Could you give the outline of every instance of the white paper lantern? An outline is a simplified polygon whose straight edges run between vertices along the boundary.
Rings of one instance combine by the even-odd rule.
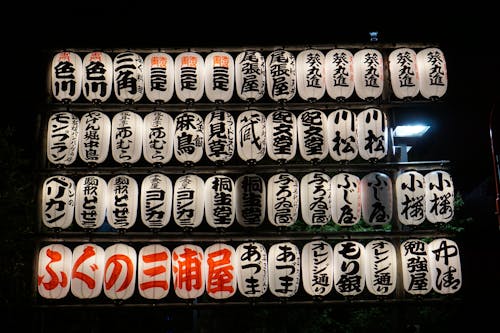
[[[399,48],[392,51],[389,56],[389,67],[392,90],[395,96],[400,99],[411,99],[418,95],[419,89],[419,73],[418,73],[416,53],[413,49],[407,48]]]
[[[152,299],[156,300],[164,298],[167,296],[170,289],[171,271],[171,254],[168,248],[159,244],[151,244],[141,248],[138,255],[137,283],[137,287],[141,296],[147,299]]]
[[[172,275],[175,293],[179,298],[186,299],[194,299],[201,296],[204,292],[205,288],[205,275],[204,252],[202,248],[196,245],[190,244],[185,244],[176,247],[172,252]]]
[[[266,292],[268,288],[268,262],[266,249],[261,243],[253,242],[246,242],[238,245],[236,249],[237,268],[238,288],[240,293],[244,296],[250,298],[257,298],[263,296]]]
[[[234,87],[234,60],[230,54],[226,52],[215,51],[208,54],[205,59],[205,73],[204,78],[205,82],[204,84],[206,97],[212,102],[227,102],[232,98]]]
[[[314,49],[307,49],[302,51],[297,55],[296,64],[296,68],[297,90],[301,98],[306,101],[312,102],[320,100],[323,96],[326,88],[325,83],[325,56],[320,50]]]
[[[329,151],[331,158],[336,161],[350,161],[357,157],[358,152],[357,131],[357,117],[354,112],[344,109],[339,109],[329,114],[327,121],[327,125],[328,131],[327,131]]]
[[[326,173],[313,171],[307,174],[302,177],[300,183],[300,199],[301,215],[303,220],[307,225],[316,226],[321,226],[326,224],[331,220],[330,185],[330,178]]]
[[[343,49],[331,49],[325,56],[325,78],[326,90],[331,99],[338,101],[344,101],[352,96],[354,89],[354,74],[353,55],[349,50]]]
[[[127,111],[122,111],[114,115],[112,119],[111,136],[111,143],[112,155],[115,162],[126,165],[136,163],[140,159],[142,154],[143,138],[143,120],[140,115],[132,111],[126,110]]]
[[[317,240],[306,243],[302,249],[301,258],[302,283],[305,290],[308,295],[323,297],[328,295],[332,290],[334,282],[334,273],[333,250],[331,245],[321,240]]]
[[[173,58],[169,54],[162,52],[155,52],[147,55],[144,60],[144,77],[145,93],[148,100],[154,103],[166,103],[170,101],[173,96],[174,90],[174,80],[175,66]]]
[[[265,58],[259,51],[251,50],[246,50],[238,54],[235,60],[235,87],[238,97],[245,101],[254,102],[260,100],[263,96],[265,92],[266,79],[265,62]]]
[[[80,97],[82,89],[82,75],[83,77],[82,61],[80,57],[77,53],[65,51],[67,52],[60,52],[54,55],[51,66],[51,81],[52,93],[55,99],[66,103],[73,102],[77,100]]]
[[[447,90],[448,83],[448,79],[446,61],[443,52],[438,48],[431,47],[433,48],[427,48],[420,50],[417,54],[417,66],[419,74],[419,86],[421,95],[425,98],[430,99],[438,99],[444,96]]]
[[[169,223],[171,215],[173,192],[173,188],[172,183],[169,177],[160,173],[153,173],[144,178],[141,185],[140,200],[141,219],[144,225],[152,229],[158,229],[164,227]]]
[[[362,293],[364,289],[366,276],[365,269],[365,248],[361,243],[354,241],[343,241],[336,244],[333,249],[334,277],[334,285],[337,292],[343,296],[355,296]]]
[[[136,281],[137,259],[137,255],[135,249],[128,245],[119,243],[110,246],[105,249],[105,260],[104,283],[104,292],[107,297],[113,300],[125,300],[130,298],[134,293]]]
[[[236,219],[238,223],[244,227],[258,227],[263,223],[265,215],[266,205],[266,185],[264,180],[261,176],[254,174],[246,174],[238,177],[235,183],[236,203]]]
[[[209,296],[215,299],[226,299],[232,296],[236,293],[238,280],[237,273],[237,259],[235,249],[229,245],[221,243],[215,243],[205,249],[204,257],[205,259],[205,273],[206,291]]]
[[[97,110],[93,110],[84,114],[80,119],[78,141],[78,148],[80,159],[84,162],[90,164],[101,164],[106,160],[108,155],[111,137],[111,121],[107,115],[102,112]]]
[[[300,285],[300,275],[301,277],[300,266],[301,259],[299,249],[295,244],[288,242],[283,242],[279,243],[275,243],[270,247],[268,257],[269,279],[269,289],[273,295],[283,298],[290,298],[296,294]]]
[[[94,51],[96,52],[91,52],[85,55],[83,59],[83,70],[82,93],[87,100],[94,103],[102,103],[107,101],[111,95],[113,88],[113,60],[106,52]]]
[[[235,185],[233,181],[230,177],[223,175],[215,175],[208,178],[205,182],[205,189],[204,193],[205,199],[205,217],[209,225],[213,228],[228,228],[233,224],[235,219],[236,197]]]
[[[398,217],[400,222],[405,225],[420,225],[425,219],[425,211],[426,213],[425,204],[425,180],[423,175],[416,171],[406,171],[397,176],[395,185]]]
[[[57,175],[48,178],[44,181],[42,191],[42,198],[41,209],[42,221],[45,226],[52,229],[57,228],[66,229],[71,225],[74,216],[75,196],[75,184],[72,179],[64,176]]]
[[[268,94],[271,99],[277,102],[290,100],[296,95],[296,64],[294,55],[288,51],[280,49],[271,52],[266,59],[266,85]]]
[[[174,120],[175,135],[174,142],[174,155],[179,162],[189,164],[196,163],[203,157],[204,147],[204,121],[201,115],[197,113],[185,111],[177,115]]]
[[[361,182],[361,192],[362,212],[363,220],[369,225],[383,225],[389,223],[392,218],[392,209],[393,201],[392,182],[389,176],[380,172],[372,172],[362,177]]]
[[[331,200],[331,212],[334,223],[341,226],[351,226],[357,224],[361,217],[361,182],[358,176],[347,173],[339,173],[332,177],[330,182]]]
[[[69,112],[58,112],[52,115],[51,115],[48,121],[47,136],[47,158],[49,162],[58,165],[69,165],[76,161],[78,154],[79,131],[80,121],[75,115]]]
[[[365,245],[366,267],[366,285],[369,292],[378,296],[386,296],[394,292],[396,287],[397,275],[397,264],[396,249],[390,242],[383,240],[372,240]]]
[[[354,73],[355,91],[359,98],[370,101],[381,96],[384,86],[384,77],[383,58],[381,52],[375,49],[363,49],[356,52],[353,57]]]
[[[266,117],[262,112],[252,109],[244,111],[238,115],[236,127],[237,137],[236,135],[237,152],[240,158],[244,161],[251,164],[259,161],[264,158],[267,149],[266,140]]]
[[[175,89],[176,95],[181,101],[190,103],[199,101],[202,97],[204,92],[204,81],[205,67],[203,57],[199,54],[195,52],[182,52],[175,57]]]
[[[125,103],[138,102],[144,96],[144,76],[143,72],[144,68],[144,63],[143,59],[139,54],[132,52],[123,52],[116,55],[113,62],[114,76],[114,90],[116,98],[120,101]]]
[[[61,299],[67,296],[70,289],[71,276],[72,254],[71,250],[67,247],[61,244],[51,244],[41,248],[39,252],[38,259],[37,286],[38,292],[43,298],[50,299]]]
[[[459,291],[462,285],[462,275],[459,250],[458,246],[453,240],[442,238],[432,240],[428,245],[431,277],[432,281],[432,287],[434,291],[440,294],[453,294]]]
[[[103,285],[105,264],[105,253],[103,248],[98,245],[91,243],[87,243],[76,246],[73,250],[72,258],[71,288],[71,293],[76,297],[80,299],[90,299],[98,297],[101,293]]]
[[[323,111],[314,109],[311,109],[301,112],[297,118],[298,122],[298,134],[299,150],[303,159],[307,161],[320,161],[326,158],[329,153],[327,131],[327,117]]]
[[[404,289],[409,293],[413,295],[426,295],[432,288],[429,260],[429,252],[427,244],[423,241],[418,239],[409,239],[401,243],[400,247]]]
[[[235,138],[236,126],[234,118],[230,113],[222,110],[216,110],[207,114],[204,124],[205,152],[207,157],[212,161],[216,163],[224,163],[229,161],[233,157],[235,149],[236,140]]]
[[[203,220],[204,212],[204,182],[202,178],[196,175],[188,174],[178,178],[175,182],[173,192],[173,215],[175,223],[182,228],[194,228],[199,226]]]
[[[108,192],[107,183],[102,177],[90,175],[80,178],[76,186],[75,205],[75,222],[81,227],[85,229],[96,229],[102,226],[106,217],[106,211],[108,203]]]
[[[283,173],[274,174],[268,179],[267,192],[267,211],[268,219],[273,226],[286,227],[293,225],[296,221],[298,217],[299,205],[299,180],[292,174],[283,172]]]
[[[154,111],[149,113],[144,117],[143,126],[143,138],[142,142],[143,146],[143,154],[146,161],[152,164],[159,165],[167,164],[171,159],[173,155],[173,146],[175,137],[174,134],[174,122],[171,116],[165,112],[161,111]]]
[[[448,223],[454,218],[454,187],[452,179],[448,172],[440,170],[432,171],[426,174],[424,178],[425,182],[425,208],[427,220],[432,223],[439,223],[437,222]]]
[[[357,117],[357,140],[359,151],[359,155],[364,159],[368,161],[374,161],[379,160],[387,156],[388,148],[388,125],[387,118],[384,112],[374,108],[370,108],[359,113]]]
[[[127,175],[116,175],[108,181],[108,200],[107,219],[110,226],[116,229],[130,229],[136,222],[138,204],[139,190],[138,185],[135,179]]]
[[[277,110],[272,112],[267,116],[266,123],[266,130],[267,152],[270,158],[275,161],[285,162],[293,159],[296,155],[297,141],[297,121],[295,116],[291,111],[283,110]]]

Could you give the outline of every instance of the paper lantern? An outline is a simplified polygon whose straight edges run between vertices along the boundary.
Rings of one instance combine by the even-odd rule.
[[[136,163],[140,158],[142,154],[143,128],[143,121],[140,115],[132,111],[125,110],[127,111],[122,111],[114,115],[112,119],[111,136],[111,143],[112,155],[115,162],[126,165]]]
[[[74,216],[75,196],[75,184],[72,179],[64,176],[57,175],[48,178],[44,181],[42,191],[42,201],[41,206],[42,212],[42,221],[45,226],[52,229],[57,228],[66,229],[71,225]]]
[[[174,80],[175,66],[173,58],[169,54],[162,52],[155,52],[147,55],[144,60],[144,84],[146,97],[151,102],[159,104],[169,102],[173,96],[175,88],[174,87]]]
[[[392,90],[395,96],[400,99],[411,99],[418,95],[419,89],[419,78],[416,54],[414,50],[409,48],[399,48],[392,51],[389,56],[389,67]]]
[[[239,292],[244,296],[250,298],[257,298],[263,296],[266,292],[268,288],[268,262],[266,249],[261,243],[253,242],[246,242],[238,245],[236,249],[237,269],[237,273],[236,273],[238,280],[237,284]]]
[[[300,97],[305,101],[313,102],[319,100],[323,97],[326,88],[325,83],[325,56],[320,50],[314,49],[307,49],[302,51],[297,55],[296,64],[296,74],[297,90]]]
[[[300,252],[297,246],[290,242],[283,242],[279,243],[275,243],[270,247],[268,257],[269,279],[269,289],[273,295],[283,298],[288,298],[294,296],[297,292],[300,285],[300,264],[301,260],[300,256]]]
[[[409,239],[401,243],[400,247],[404,289],[409,293],[413,295],[426,295],[432,288],[429,260],[429,252],[427,244],[423,241],[418,239]]]
[[[303,220],[307,225],[316,226],[321,226],[326,224],[331,220],[330,185],[330,178],[326,173],[314,171],[303,176],[300,181],[300,199],[301,215]]]
[[[106,52],[95,51],[97,52],[91,52],[85,55],[83,59],[83,69],[82,92],[84,97],[89,101],[95,103],[102,103],[107,101],[111,95],[113,88],[113,60]]]
[[[296,95],[296,64],[294,55],[290,52],[282,49],[273,51],[266,57],[266,85],[268,94],[271,99],[277,102],[289,101]]]
[[[72,254],[69,248],[61,244],[51,244],[41,248],[38,257],[37,289],[41,297],[48,299],[60,299],[66,297],[70,289],[71,276]]]
[[[379,172],[372,172],[362,177],[361,182],[361,192],[362,212],[363,220],[369,225],[375,226],[376,225],[383,225],[390,222],[392,218],[392,207],[393,203],[392,182],[390,178],[386,174]]]
[[[284,162],[291,160],[295,157],[297,145],[297,121],[295,116],[292,112],[285,110],[277,110],[272,112],[267,116],[266,123],[266,130],[267,152],[270,158],[275,161]]]
[[[188,244],[177,246],[172,252],[172,275],[175,293],[179,298],[186,299],[194,299],[201,296],[204,292],[205,288],[205,275],[204,252],[202,248],[196,245]]]
[[[110,226],[116,229],[130,229],[136,222],[138,204],[139,190],[138,185],[135,179],[127,175],[116,175],[108,181],[108,200],[107,219]]]
[[[160,173],[153,173],[144,178],[141,185],[140,200],[141,219],[144,225],[152,229],[158,229],[166,226],[169,222],[171,215],[173,192],[172,182],[168,176]]]
[[[299,180],[292,174],[283,172],[273,175],[268,179],[267,192],[267,211],[268,219],[273,226],[286,227],[293,225],[296,221],[298,217],[299,205]]]
[[[123,52],[116,55],[113,62],[114,74],[114,90],[116,98],[120,101],[127,103],[138,102],[144,96],[144,76],[143,72],[144,68],[144,63],[143,59],[139,54],[132,52]]]
[[[369,292],[377,296],[386,296],[394,292],[396,287],[397,275],[397,264],[396,249],[390,242],[383,240],[372,240],[365,245],[366,271],[366,285]]]
[[[254,174],[246,174],[238,177],[235,183],[236,203],[236,221],[244,227],[258,227],[263,223],[265,215],[266,205],[266,185],[264,180],[261,176]]]
[[[406,171],[397,176],[395,185],[398,217],[400,222],[405,225],[419,225],[424,221],[426,209],[425,208],[425,180],[423,175],[416,171]]]
[[[204,150],[204,121],[201,115],[193,112],[189,112],[185,111],[177,115],[174,120],[175,135],[174,142],[174,154],[177,160],[182,163],[187,163],[189,164],[198,162],[202,158]]]
[[[351,161],[358,155],[357,128],[357,117],[354,112],[344,109],[340,109],[330,113],[327,119],[327,130],[329,153],[332,159],[336,161]]]
[[[337,292],[343,296],[355,296],[362,293],[364,289],[366,276],[365,269],[365,248],[361,243],[354,241],[343,241],[336,244],[333,249],[334,277],[334,285]]]
[[[164,111],[154,111],[149,113],[144,117],[143,126],[143,138],[142,142],[143,146],[143,155],[145,160],[150,163],[156,165],[163,165],[169,163],[173,155],[174,133],[174,123],[172,117]]]
[[[460,290],[462,283],[462,275],[459,250],[457,244],[453,240],[442,238],[432,240],[428,245],[430,267],[430,271],[432,282],[432,287],[435,292],[446,295],[449,294],[454,294]]]
[[[204,75],[205,73],[203,56],[195,52],[182,52],[176,56],[175,61],[175,80],[174,78],[176,97],[183,102],[191,103],[199,101],[202,97],[204,92]]]
[[[251,109],[238,114],[236,128],[237,133],[236,140],[237,148],[237,152],[240,158],[244,161],[251,164],[259,161],[265,156],[267,147],[266,146],[266,117],[262,112],[252,109]]]
[[[97,110],[93,110],[84,114],[80,120],[78,142],[78,148],[80,159],[84,162],[90,164],[101,164],[106,160],[108,155],[111,137],[111,121],[107,115],[102,112]]]
[[[424,178],[425,182],[425,205],[426,217],[429,222],[434,223],[440,222],[445,223],[450,222],[454,216],[454,187],[452,179],[449,173],[441,170],[433,171],[426,174]]]
[[[298,117],[298,134],[299,150],[303,159],[307,161],[322,161],[328,154],[327,117],[322,110],[310,109],[300,113]]]
[[[447,67],[445,57],[442,51],[438,48],[431,47],[420,50],[417,54],[417,65],[419,76],[419,84],[420,94],[425,98],[433,100],[443,97],[447,90],[448,82]]]
[[[71,281],[71,293],[76,297],[80,299],[90,299],[98,297],[101,293],[104,279],[105,259],[105,253],[103,248],[98,245],[91,243],[86,243],[77,246],[73,249]]]
[[[141,248],[138,255],[137,283],[137,287],[141,296],[147,299],[152,299],[156,300],[161,299],[167,296],[170,289],[171,269],[171,254],[169,249],[159,244],[151,244]]]
[[[178,178],[175,182],[173,192],[173,215],[175,223],[182,228],[194,228],[200,225],[203,219],[204,213],[204,193],[205,187],[203,179],[196,175],[188,174]]]
[[[375,161],[386,157],[388,150],[388,124],[386,114],[376,108],[370,108],[359,113],[357,117],[357,140],[359,151],[359,155],[364,159],[368,161]]]
[[[234,60],[230,54],[226,52],[215,51],[208,54],[205,59],[205,65],[204,84],[206,97],[212,102],[227,102],[232,98],[234,87]]]
[[[208,224],[213,228],[228,228],[234,223],[235,217],[236,196],[235,185],[233,181],[230,177],[223,175],[215,175],[208,178],[205,182],[204,198],[205,204],[205,217]]]
[[[228,112],[221,110],[216,110],[207,114],[204,124],[205,152],[207,157],[212,161],[216,163],[224,163],[229,161],[234,155],[236,141],[235,136],[236,127],[234,117]]]
[[[378,50],[372,49],[363,49],[358,51],[354,54],[353,61],[355,89],[357,96],[361,99],[370,101],[380,97],[383,91],[384,83],[384,76],[383,59],[382,55]]]
[[[51,80],[52,94],[56,100],[66,103],[74,102],[80,97],[82,89],[82,75],[83,77],[82,61],[79,55],[73,52],[60,52],[55,54],[52,60],[51,69]]]
[[[349,50],[343,49],[331,49],[325,56],[325,80],[326,90],[331,99],[338,101],[344,101],[352,96],[354,89],[354,74],[353,55]]]
[[[251,50],[246,50],[238,54],[235,60],[235,87],[238,97],[245,101],[254,102],[260,100],[263,96],[265,92],[266,77],[265,64],[265,58],[259,51]]]
[[[206,291],[209,296],[215,299],[226,299],[234,295],[237,289],[237,283],[238,279],[237,274],[237,259],[235,249],[229,245],[221,243],[216,243],[206,248],[204,253],[205,273]]]
[[[125,300],[131,297],[135,290],[137,262],[137,255],[135,249],[128,245],[119,243],[110,246],[105,249],[105,260],[104,283],[104,292],[107,297],[113,300]]]
[[[358,176],[347,173],[339,173],[332,177],[330,182],[331,202],[331,213],[334,223],[341,226],[351,226],[357,224],[361,217],[361,182]]]
[[[81,178],[79,180],[76,187],[75,204],[75,221],[81,228],[88,229],[96,229],[102,226],[106,217],[106,211],[108,203],[108,193],[107,182],[102,178],[98,176],[89,175]]]
[[[306,243],[302,249],[301,256],[302,284],[307,294],[318,297],[323,297],[329,294],[333,288],[334,276],[333,250],[331,245],[321,240],[317,240]]]
[[[58,112],[52,115],[51,115],[48,121],[47,136],[47,158],[49,162],[58,165],[69,165],[76,161],[78,153],[79,129],[80,123],[79,119],[73,114],[69,112]]]

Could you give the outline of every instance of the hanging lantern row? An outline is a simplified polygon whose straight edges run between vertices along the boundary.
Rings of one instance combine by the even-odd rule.
[[[253,102],[261,99],[266,92],[271,99],[277,102],[290,101],[298,94],[302,100],[311,102],[322,99],[325,93],[334,100],[341,101],[348,99],[355,93],[360,99],[371,100],[380,97],[384,89],[384,57],[378,49],[360,49],[354,53],[346,49],[333,49],[325,54],[319,49],[306,49],[296,55],[283,49],[272,51],[266,57],[256,50],[249,50],[238,53],[234,59],[230,53],[218,51],[207,54],[205,58],[197,52],[182,52],[175,56],[162,52],[150,53],[144,58],[136,52],[121,52],[112,57],[103,51],[84,54],[83,61],[79,54],[72,52],[61,52],[54,55],[51,65],[51,86],[54,99],[64,102],[76,102],[82,94],[88,102],[105,103],[113,92],[119,101],[128,103],[139,102],[145,97],[152,103],[168,103],[174,95],[182,102],[199,102],[204,95],[210,102],[228,102],[233,98],[234,89],[241,100]],[[439,48],[425,48],[417,52],[409,48],[399,48],[391,51],[388,57],[390,81],[394,95],[401,99],[412,99],[420,93],[426,99],[442,98],[447,89],[447,72],[444,54]]]
[[[199,162],[205,155],[213,163],[225,163],[231,160],[235,154],[242,160],[250,164],[261,161],[267,155],[272,160],[284,163],[296,158],[298,152],[303,160],[310,162],[322,161],[329,156],[336,162],[351,161],[358,156],[367,161],[375,161],[385,158],[388,152],[388,126],[386,113],[374,108],[369,108],[358,113],[345,109],[335,110],[328,114],[320,110],[310,109],[303,111],[297,116],[292,112],[285,110],[273,111],[267,115],[253,108],[239,113],[236,119],[228,111],[216,110],[208,113],[205,118],[194,112],[182,112],[173,117],[162,111],[153,111],[144,116],[132,111],[122,111],[117,113],[110,119],[105,113],[96,110],[85,113],[79,118],[71,112],[57,112],[48,119],[46,155],[49,162],[58,165],[71,165],[79,158],[87,164],[100,164],[107,160],[110,148],[114,162],[122,164],[133,164],[138,162],[142,155],[148,163],[155,165],[163,165],[171,162],[173,156],[177,162],[191,164]]]
[[[299,179],[288,172],[273,174],[267,181],[257,174],[240,175],[235,181],[227,175],[215,175],[203,180],[200,176],[189,174],[181,176],[173,182],[168,176],[158,173],[147,175],[139,185],[135,179],[126,175],[116,175],[107,181],[98,176],[90,175],[80,178],[76,184],[71,178],[58,175],[47,178],[43,185],[41,212],[43,223],[47,228],[68,229],[75,219],[78,226],[87,229],[99,229],[106,220],[113,229],[130,229],[138,219],[137,214],[139,210],[142,223],[150,229],[165,228],[172,216],[177,226],[184,228],[197,228],[205,220],[211,228],[229,228],[235,221],[243,227],[257,227],[262,225],[266,217],[271,224],[278,227],[289,227],[297,222],[300,210],[302,220],[310,226],[322,226],[332,221],[336,224],[345,227],[357,224],[361,218],[370,226],[385,225],[393,219],[393,180],[383,172],[371,172],[362,177],[347,173],[338,173],[332,177],[322,172],[310,172]],[[403,225],[420,225],[426,219],[432,223],[452,221],[454,213],[454,189],[451,177],[446,171],[430,171],[425,176],[415,171],[409,171],[399,174],[395,180],[395,191],[397,218]]]
[[[353,240],[339,242],[333,246],[322,240],[316,240],[306,243],[301,249],[291,242],[274,243],[267,251],[263,244],[256,242],[243,242],[236,247],[223,243],[216,243],[204,249],[194,244],[179,245],[171,251],[160,243],[142,247],[138,252],[131,246],[119,243],[103,248],[97,244],[89,243],[78,245],[72,250],[63,244],[51,244],[41,248],[38,258],[37,282],[39,295],[48,299],[62,299],[70,293],[81,300],[99,297],[103,290],[106,298],[125,300],[133,296],[137,289],[142,298],[159,300],[167,297],[172,288],[178,298],[185,299],[197,299],[205,293],[213,299],[227,299],[238,293],[249,298],[259,298],[269,291],[274,297],[287,298],[295,296],[301,285],[308,296],[325,297],[332,293],[333,288],[340,296],[351,297],[363,293],[367,289],[369,293],[378,296],[389,296],[394,292],[397,282],[398,255],[395,245],[382,239],[370,241],[365,245]],[[461,265],[458,246],[452,239],[438,238],[427,243],[418,239],[408,239],[400,244],[399,249],[404,290],[411,295],[426,295],[432,290],[439,294],[453,294],[460,290],[462,283]]]

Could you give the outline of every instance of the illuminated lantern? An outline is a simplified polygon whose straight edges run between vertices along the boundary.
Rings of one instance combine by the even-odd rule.
[[[204,85],[206,97],[212,102],[227,102],[232,98],[234,87],[234,60],[230,54],[226,52],[210,52],[205,59],[205,64]]]
[[[86,55],[83,59],[83,72],[82,91],[85,98],[89,101],[95,103],[101,103],[107,101],[111,95],[113,87],[113,59],[106,53],[97,51],[86,54]]]
[[[183,102],[191,103],[199,101],[202,97],[204,92],[204,73],[205,73],[203,57],[199,54],[194,52],[182,52],[176,56],[175,61],[175,80],[174,78],[176,97]]]
[[[107,297],[114,300],[125,300],[131,297],[134,293],[136,280],[137,256],[135,249],[128,245],[119,243],[110,246],[105,249],[105,260],[104,283],[104,292]]]
[[[288,242],[283,242],[279,243],[275,243],[270,247],[268,256],[269,282],[269,289],[274,296],[288,298],[293,296],[297,293],[300,283],[300,275],[301,277],[300,266],[301,259],[299,249],[295,244]]]
[[[425,201],[426,217],[429,222],[434,223],[442,222],[445,223],[450,222],[454,216],[454,186],[450,174],[445,171],[438,170],[427,173],[424,178],[425,180]]]
[[[298,119],[298,134],[299,150],[303,159],[307,161],[322,161],[328,154],[327,117],[322,110],[310,109],[299,114]]]
[[[171,180],[166,175],[159,173],[155,173],[149,175],[144,178],[141,185],[140,200],[141,217],[143,224],[152,229],[158,229],[167,225],[171,217],[172,201],[173,189]]]
[[[58,165],[69,165],[75,162],[78,152],[79,128],[79,124],[80,122],[77,116],[69,112],[59,112],[50,116],[48,121],[47,136],[47,157],[49,162]]]
[[[114,74],[114,90],[116,98],[120,101],[127,103],[137,102],[144,96],[144,77],[143,72],[144,63],[143,59],[139,54],[132,52],[123,52],[116,55],[113,62]]]
[[[74,248],[72,258],[71,291],[74,296],[80,299],[89,299],[98,297],[101,293],[104,279],[105,259],[105,253],[103,248],[95,244],[90,243],[86,243],[77,246]]]
[[[374,161],[382,159],[387,155],[388,149],[388,125],[387,118],[384,112],[374,108],[370,108],[359,113],[357,117],[357,140],[359,151],[359,155],[364,159],[368,161]]]
[[[297,143],[297,121],[295,116],[292,112],[285,110],[277,110],[272,112],[267,116],[266,123],[266,130],[267,152],[270,158],[275,161],[285,162],[294,158],[296,153]]]
[[[341,226],[351,226],[357,224],[361,217],[361,186],[359,177],[355,175],[347,173],[339,173],[332,177],[330,182],[331,200],[331,212],[334,223]]]
[[[353,55],[349,50],[343,49],[331,49],[325,56],[325,78],[326,90],[331,99],[338,101],[344,101],[350,97],[354,91],[354,74]]]
[[[365,248],[361,243],[354,241],[343,241],[336,244],[333,249],[334,277],[334,285],[337,292],[343,296],[354,296],[363,292],[365,285],[365,280],[366,276],[365,271]]]
[[[288,51],[280,49],[272,52],[266,57],[266,78],[267,82],[266,84],[269,97],[273,100],[277,102],[289,101],[296,95],[296,64],[294,55]]]
[[[236,275],[238,279],[237,285],[240,293],[245,297],[256,298],[263,296],[266,292],[268,288],[268,262],[266,248],[261,243],[253,242],[240,243],[236,249],[237,267],[237,271]]]
[[[361,180],[361,192],[362,212],[363,220],[369,225],[375,226],[376,225],[383,225],[389,222],[392,218],[392,207],[393,203],[392,182],[389,176],[380,172],[371,172],[363,177]]]
[[[237,150],[238,155],[242,160],[251,164],[260,161],[265,156],[267,147],[266,146],[266,117],[262,112],[251,109],[250,110],[244,111],[238,115],[236,128],[237,134],[236,138]]]
[[[457,245],[453,240],[442,238],[435,239],[428,244],[430,268],[430,272],[432,283],[432,287],[434,291],[440,294],[453,294],[460,290],[462,283],[462,276],[459,250]]]
[[[147,55],[144,60],[144,80],[145,92],[147,99],[151,102],[160,104],[169,102],[173,96],[174,90],[174,60],[169,54],[162,52],[155,52]]]
[[[52,93],[56,100],[67,103],[76,101],[80,96],[82,89],[82,75],[83,77],[82,61],[79,55],[73,52],[60,52],[55,54],[52,60],[51,71],[51,79]]]
[[[240,99],[251,102],[257,101],[261,99],[265,92],[266,77],[265,64],[265,58],[260,52],[253,50],[247,50],[238,54],[235,60],[235,80],[236,92]]]
[[[149,113],[144,117],[143,126],[143,155],[146,161],[152,164],[162,165],[170,162],[173,155],[174,131],[174,123],[172,117],[165,112],[159,111],[154,111]]]
[[[179,177],[175,182],[173,192],[173,214],[175,223],[179,226],[185,228],[193,228],[199,226],[203,220],[204,212],[204,182],[202,178],[196,175],[190,174]]]
[[[303,220],[307,225],[316,226],[321,226],[326,224],[331,220],[330,201],[330,178],[326,173],[313,171],[303,176],[300,181],[300,199],[301,215]]]
[[[380,97],[383,91],[384,79],[383,57],[379,51],[374,49],[363,49],[355,52],[353,59],[355,90],[359,98],[370,101]]]
[[[175,293],[179,298],[186,299],[194,299],[201,296],[204,292],[205,288],[205,275],[204,252],[202,248],[196,245],[188,244],[177,246],[172,252],[172,275]]]
[[[296,72],[297,88],[299,96],[306,101],[313,102],[322,98],[325,92],[325,71],[324,67],[325,63],[325,56],[320,50],[314,49],[307,49],[302,51],[297,55],[296,66]]]
[[[327,131],[329,151],[331,158],[336,161],[350,161],[357,157],[358,152],[357,133],[356,131],[357,127],[357,118],[354,112],[344,109],[340,109],[330,113],[327,120],[327,124],[328,131]]]
[[[424,221],[426,209],[425,208],[425,180],[423,175],[415,171],[407,171],[397,175],[395,186],[398,218],[401,223],[405,225],[419,225]]]
[[[426,48],[421,50],[417,54],[417,65],[419,76],[419,83],[420,93],[424,98],[431,99],[440,99],[446,92],[448,84],[447,68],[445,58],[443,52],[437,48]]]
[[[400,99],[412,99],[419,93],[419,76],[417,66],[417,58],[415,51],[409,48],[399,48],[392,51],[389,56],[389,67],[392,90],[395,96]]]
[[[235,249],[229,245],[221,243],[216,243],[206,248],[204,253],[205,273],[206,291],[209,296],[215,299],[226,299],[234,295],[237,289],[237,259]]]
[[[302,249],[301,259],[302,283],[305,291],[312,296],[318,296],[322,297],[327,295],[332,291],[334,280],[334,274],[333,251],[331,245],[321,240],[316,240],[306,243]]]
[[[390,242],[383,240],[372,240],[365,245],[366,273],[366,285],[369,292],[378,296],[385,296],[390,294],[395,290],[397,278],[397,264],[396,249]]]
[[[232,225],[235,219],[235,185],[233,181],[230,177],[223,175],[215,175],[208,178],[205,182],[204,200],[205,204],[205,217],[208,224],[213,228],[226,228]]]
[[[99,164],[104,162],[107,158],[109,151],[111,132],[111,122],[108,116],[102,112],[97,110],[93,110],[84,114],[80,120],[78,141],[78,148],[80,159],[84,162],[90,164]]]
[[[235,149],[235,135],[236,127],[234,117],[228,112],[221,110],[216,110],[207,114],[204,124],[205,152],[208,158],[215,163],[224,163],[229,161],[233,157]]]
[[[65,297],[68,293],[70,289],[72,258],[72,253],[69,248],[61,244],[51,244],[41,248],[38,257],[38,274],[37,278],[38,292],[43,298],[52,299],[60,299]]]
[[[171,254],[169,249],[159,244],[153,244],[142,247],[138,254],[137,285],[140,295],[147,299],[153,299],[157,300],[166,297],[170,289],[171,269]]]
[[[178,114],[174,120],[175,135],[174,142],[174,155],[179,162],[189,164],[198,162],[202,158],[204,150],[204,121],[201,115],[193,112],[189,112],[185,111]]]
[[[42,221],[45,226],[52,229],[54,228],[67,229],[71,224],[74,216],[75,196],[75,184],[73,180],[64,176],[57,175],[48,178],[44,181],[42,193],[42,202],[41,206],[42,212]]]
[[[266,203],[266,185],[263,178],[256,174],[246,174],[238,177],[235,183],[236,203],[236,221],[244,227],[255,227],[260,226],[263,222],[265,217]]]
[[[401,244],[400,248],[402,267],[403,286],[406,291],[407,292],[413,295],[426,295],[432,288],[429,260],[429,252],[427,244],[424,241],[416,239],[408,239]]]
[[[139,192],[138,185],[135,179],[126,175],[116,175],[108,181],[108,198],[107,219],[110,226],[116,229],[129,229],[135,224],[137,213]]]
[[[292,174],[283,172],[274,175],[269,178],[267,188],[267,210],[268,220],[274,225],[280,227],[285,227],[293,225],[296,221],[298,217],[299,205],[299,180]]]
[[[111,146],[113,159],[118,163],[126,165],[136,163],[140,158],[142,153],[143,121],[140,115],[134,112],[126,110],[115,114],[112,119],[111,136]]]
[[[75,199],[75,222],[81,227],[85,229],[96,229],[102,226],[106,217],[106,210],[108,203],[108,192],[107,183],[102,177],[91,175],[81,177],[77,183]]]

